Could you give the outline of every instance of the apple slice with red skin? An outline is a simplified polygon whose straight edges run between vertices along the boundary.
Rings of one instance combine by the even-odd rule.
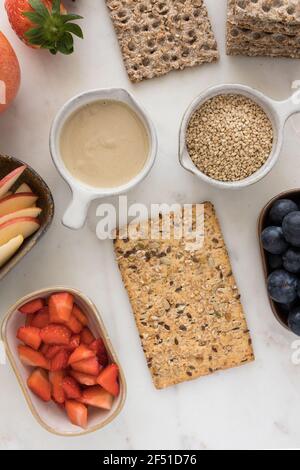
[[[26,165],[23,165],[14,170],[0,180],[0,197],[4,196],[11,188],[25,170],[27,168]]]
[[[11,213],[33,206],[39,197],[31,193],[20,193],[18,194],[14,194],[6,197],[0,200],[0,217],[4,216]]]
[[[6,243],[2,246],[0,246],[0,267],[1,267],[15,254],[22,244],[24,240],[24,239],[22,235],[17,235],[17,236],[13,238]]]
[[[32,189],[31,188],[27,183],[22,183],[24,184],[21,184],[19,188],[15,191],[15,194],[24,193],[33,193]],[[33,207],[35,207],[38,205],[35,203],[34,202]]]
[[[11,191],[9,191],[5,193],[0,199],[1,200],[9,196],[13,195],[13,192]]]
[[[25,217],[23,218],[17,218],[9,221],[5,223],[0,226],[0,246],[6,244],[10,240],[18,235],[22,235],[24,239],[30,236],[40,228],[40,222],[35,218]]]
[[[30,207],[7,214],[1,217],[0,218],[0,225],[10,220],[21,217],[31,217],[36,218],[39,216],[42,211],[42,209],[38,207]]]

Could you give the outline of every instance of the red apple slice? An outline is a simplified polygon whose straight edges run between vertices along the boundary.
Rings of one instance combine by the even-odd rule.
[[[25,183],[21,184],[19,188],[15,191],[16,194],[21,193],[31,193],[33,192],[29,185]]]
[[[29,217],[25,217],[21,218],[17,218],[9,221],[5,223],[0,226],[0,247],[18,235],[23,235],[24,239],[28,237],[38,230],[40,226],[38,219]]]
[[[13,219],[23,217],[31,217],[35,218],[39,216],[39,215],[42,211],[42,209],[38,207],[28,207],[30,208],[23,209],[0,217],[0,225],[1,225],[6,222]]]
[[[0,247],[0,267],[2,267],[16,252],[22,244],[24,240],[23,236],[22,235],[18,235],[5,244],[1,246]]]
[[[24,193],[33,193],[32,189],[31,188],[28,184],[24,183],[22,184],[21,184],[19,188],[15,191],[15,194]],[[35,207],[38,205],[35,203],[32,205]]]
[[[12,195],[14,193],[10,191],[9,191],[4,194],[6,195],[3,195],[0,199],[0,200],[4,199],[4,198]]]
[[[1,197],[7,193],[24,171],[26,168],[26,164],[22,166],[17,168],[0,180],[0,197]]]
[[[10,196],[6,197],[0,201],[0,217],[8,214],[14,212],[30,207],[37,201],[38,197],[31,193],[20,193],[18,194],[14,194]]]

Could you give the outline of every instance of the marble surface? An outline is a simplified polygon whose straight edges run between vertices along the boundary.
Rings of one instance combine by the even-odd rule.
[[[118,46],[103,0],[79,0],[74,8],[84,16],[85,40],[76,42],[76,52],[70,57],[53,57],[45,52],[31,50],[22,44],[10,29],[3,7],[4,0],[0,0],[0,28],[14,45],[22,66],[22,85],[18,98],[8,112],[0,116],[0,151],[28,161],[46,179],[53,192],[56,205],[56,217],[50,231],[38,245],[1,283],[0,289],[2,318],[10,305],[22,296],[38,288],[60,284],[80,289],[92,298],[99,308],[125,370],[128,382],[128,397],[124,411],[117,420],[104,430],[85,437],[67,440],[47,433],[35,422],[26,405],[10,366],[0,366],[0,449],[226,449],[297,448],[300,443],[300,430],[298,422],[300,411],[300,366],[293,365],[291,344],[296,338],[277,323],[272,315],[265,290],[256,232],[257,217],[262,206],[280,191],[299,186],[300,164],[300,118],[289,121],[285,134],[285,141],[280,160],[270,175],[255,186],[238,192],[226,192],[206,186],[180,167],[177,157],[178,131],[181,118],[188,104],[200,92],[209,86],[225,82],[237,82],[254,86],[278,100],[289,96],[293,81],[300,79],[299,61],[280,59],[227,58],[225,54],[225,0],[206,0],[220,47],[221,59],[219,63],[177,73],[137,85],[131,85],[126,76]],[[155,391],[147,369],[127,297],[115,265],[111,241],[100,242],[95,235],[97,203],[92,205],[86,227],[78,232],[69,231],[60,224],[61,217],[70,199],[70,192],[54,168],[48,151],[48,138],[50,123],[59,107],[74,94],[91,88],[113,86],[126,88],[147,108],[156,125],[159,139],[159,153],[157,162],[147,181],[129,194],[129,201],[146,203],[211,201],[215,204],[222,224],[253,338],[256,363],[162,391]]]

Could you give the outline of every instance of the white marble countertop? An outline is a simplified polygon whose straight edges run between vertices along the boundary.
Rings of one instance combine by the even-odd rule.
[[[300,186],[300,119],[294,119],[288,123],[280,161],[269,176],[253,187],[239,192],[225,192],[207,186],[181,168],[177,158],[178,131],[181,118],[188,104],[201,91],[209,86],[225,82],[238,82],[254,86],[277,99],[289,97],[293,80],[300,79],[299,61],[280,59],[227,58],[225,54],[225,0],[207,0],[221,52],[220,63],[196,68],[137,85],[130,85],[125,72],[116,38],[103,1],[88,0],[78,1],[75,9],[84,15],[85,41],[77,41],[75,55],[53,57],[45,52],[31,50],[20,42],[10,28],[3,10],[4,0],[0,0],[0,27],[14,46],[22,66],[22,85],[18,98],[8,112],[0,116],[0,151],[24,160],[33,166],[46,180],[52,189],[56,205],[56,217],[50,231],[28,256],[0,283],[1,317],[19,297],[39,288],[60,284],[78,288],[91,297],[99,308],[126,373],[128,384],[128,398],[121,416],[104,430],[82,438],[67,439],[53,436],[41,428],[32,417],[9,365],[0,366],[0,449],[224,449],[297,448],[300,443],[299,417],[300,413],[300,366],[293,365],[291,344],[296,338],[280,326],[273,317],[265,290],[256,232],[257,217],[262,206],[280,191]],[[69,231],[60,224],[61,217],[70,199],[70,191],[54,168],[48,151],[48,138],[50,123],[59,107],[74,94],[91,88],[113,86],[127,88],[147,108],[156,125],[159,139],[159,156],[154,169],[146,181],[129,195],[129,200],[147,203],[213,201],[221,221],[252,334],[256,356],[256,363],[161,391],[154,390],[145,362],[133,317],[114,259],[111,241],[100,242],[95,235],[97,203],[91,207],[87,226],[79,232]]]

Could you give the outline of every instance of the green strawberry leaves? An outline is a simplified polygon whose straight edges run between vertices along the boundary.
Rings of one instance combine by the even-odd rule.
[[[33,23],[34,27],[28,30],[25,34],[30,44],[49,50],[54,55],[59,52],[68,55],[74,52],[74,42],[73,35],[83,39],[83,32],[79,25],[72,22],[83,18],[81,16],[74,14],[65,14],[61,13],[61,0],[53,0],[51,12],[47,8],[41,0],[29,0],[29,3],[33,10],[30,12],[25,12],[22,14]]]

